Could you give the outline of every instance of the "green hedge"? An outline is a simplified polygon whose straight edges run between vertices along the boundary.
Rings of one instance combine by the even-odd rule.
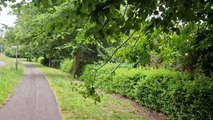
[[[65,59],[62,63],[61,61],[60,68],[61,70],[67,73],[70,73],[72,69],[73,65],[73,60],[67,59]]]
[[[117,69],[115,73],[111,73],[116,67],[117,65],[111,63],[108,64],[98,71],[96,79],[97,79],[96,84],[103,89],[107,91],[121,94],[130,98],[147,107],[157,111],[160,111],[166,114],[172,119],[205,119],[205,120],[209,119],[213,119],[213,85],[212,78],[203,76],[201,75],[196,77],[192,77],[191,75],[186,73],[168,70],[160,69],[153,69],[131,68],[128,66],[122,66],[121,68]],[[82,76],[81,75],[80,79],[85,80],[94,74],[95,69],[99,67],[98,65],[87,65]]]

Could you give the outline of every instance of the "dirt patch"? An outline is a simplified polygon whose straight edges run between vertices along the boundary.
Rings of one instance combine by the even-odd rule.
[[[151,120],[168,120],[168,118],[162,113],[157,112],[149,109],[129,99],[125,97],[118,94],[113,93],[112,96],[116,98],[121,99],[125,101],[127,101],[131,103],[131,105],[135,107],[137,111],[141,113],[142,115],[146,117],[146,119]]]

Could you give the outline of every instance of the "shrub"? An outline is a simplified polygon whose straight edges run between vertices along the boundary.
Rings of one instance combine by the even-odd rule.
[[[130,65],[123,64],[119,65],[123,68],[122,69],[118,69],[115,73],[114,71],[118,65],[119,64],[109,63],[107,64],[97,72],[96,77],[97,82],[96,83],[99,87],[109,92],[113,92],[123,94],[121,95],[127,96],[131,98],[133,98],[133,96],[131,95],[133,88],[136,83],[138,79],[137,75],[138,71],[131,69]],[[90,76],[90,78],[94,77],[95,71],[101,66],[99,65],[87,65],[84,70],[83,75],[79,78],[82,80],[87,80]],[[129,72],[133,74],[127,74],[124,72],[129,71],[127,70],[131,70]]]
[[[16,57],[16,53],[15,49],[14,49],[11,47],[6,47],[4,52],[6,56],[14,58]]]
[[[179,72],[170,70],[160,69],[151,69],[133,68],[121,65],[121,68],[118,68],[115,73],[112,71],[116,68],[117,64],[110,63],[105,66],[97,72],[96,85],[107,91],[118,93],[128,97],[147,107],[155,110],[160,111],[166,114],[173,119],[213,119],[213,86],[212,77],[208,77],[201,75],[193,76],[187,73]],[[80,79],[86,80],[90,76],[94,75],[95,69],[97,69],[100,65],[87,65]]]
[[[65,59],[62,63],[61,61],[60,68],[61,70],[67,73],[70,73],[72,69],[73,65],[73,60],[67,59]]]
[[[49,59],[44,59],[44,57],[39,57],[38,59],[38,63],[39,63],[45,66],[49,66]]]
[[[43,57],[39,57],[37,61],[38,63],[42,64],[44,60],[44,58]]]
[[[137,83],[141,76],[140,77],[141,72],[140,69],[136,69],[120,68],[122,69],[118,69],[115,73],[111,78],[112,78],[111,82],[109,86],[110,87],[109,90],[113,92],[118,93],[122,95],[126,96],[132,99],[134,99],[134,90]],[[107,83],[101,83],[100,85],[104,86]],[[101,79],[100,81],[102,81]],[[106,80],[105,82],[107,82]]]
[[[213,89],[212,83],[209,78],[205,77],[200,77],[198,78],[196,77],[192,79],[189,75],[181,73],[176,72],[172,73],[164,73],[162,74],[157,72],[151,74],[145,78],[140,80],[138,85],[136,87],[136,100],[140,103],[147,106],[148,107],[156,110],[161,111],[169,115],[171,118],[176,119],[212,119],[213,117],[213,108],[211,104],[213,103]]]

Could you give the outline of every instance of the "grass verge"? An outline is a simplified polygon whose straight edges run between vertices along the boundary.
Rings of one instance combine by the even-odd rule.
[[[119,119],[126,120],[144,120],[146,117],[139,113],[137,110],[131,103],[121,99],[116,98],[109,94],[104,93],[102,98],[102,102],[95,105],[93,100],[92,100],[88,98],[86,99],[82,97],[82,95],[72,89],[76,87],[77,86],[74,86],[73,82],[78,82],[73,79],[70,75],[63,72],[59,70],[42,66],[42,65],[34,63],[46,77],[48,80],[56,95],[62,114],[64,120],[82,119],[103,120],[115,120]]]
[[[5,101],[8,97],[10,94],[14,89],[21,79],[21,78],[23,75],[23,69],[24,69],[22,65],[20,65],[18,71],[15,70],[14,65],[15,67],[15,63],[14,59],[9,58],[5,56],[6,55],[0,53],[0,61],[2,61],[6,62],[5,66],[0,66],[0,107],[2,107]]]

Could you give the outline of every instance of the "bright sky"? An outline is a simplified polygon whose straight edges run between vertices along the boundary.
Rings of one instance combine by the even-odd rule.
[[[12,9],[8,7],[7,8],[3,8],[3,9],[0,13],[0,24],[5,24],[10,27],[14,26],[15,24],[15,22],[17,18],[15,15],[11,15],[8,13],[12,11]]]
[[[19,3],[23,0],[15,0],[17,1],[13,3],[11,2],[7,2],[8,6],[6,8],[2,7],[2,11],[0,11],[0,27],[3,26],[1,24],[5,24],[10,27],[11,27],[15,26],[15,22],[17,19],[18,18],[14,15],[12,15],[9,13],[13,10],[10,8],[10,5]]]

